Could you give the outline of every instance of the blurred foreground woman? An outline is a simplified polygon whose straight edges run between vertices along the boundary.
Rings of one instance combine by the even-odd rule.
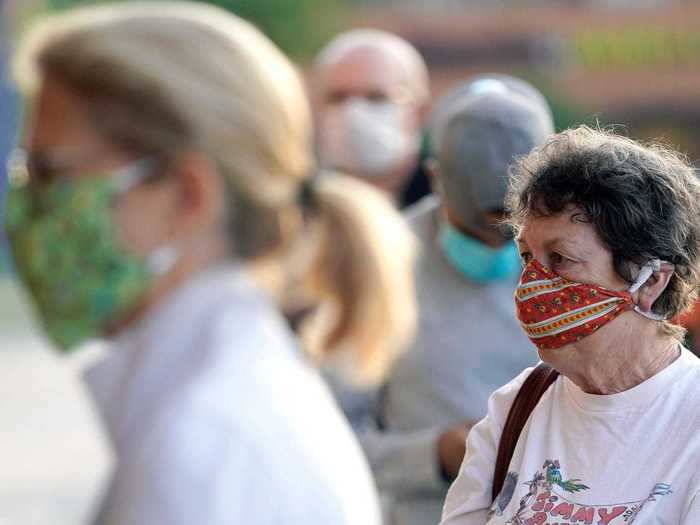
[[[301,83],[292,66],[264,36],[244,21],[213,7],[183,3],[121,5],[80,10],[47,21],[31,32],[17,58],[18,77],[33,106],[26,136],[26,151],[15,154],[6,220],[17,268],[50,339],[58,349],[70,350],[89,338],[107,336],[112,348],[107,358],[88,372],[87,379],[116,452],[117,466],[97,522],[109,524],[378,524],[376,493],[362,453],[324,385],[308,362],[336,360],[363,381],[378,379],[408,335],[413,315],[410,271],[411,240],[389,203],[364,184],[338,175],[314,176],[309,115]],[[278,310],[289,300],[300,301],[300,296],[321,306],[304,327],[306,355],[302,353]]]

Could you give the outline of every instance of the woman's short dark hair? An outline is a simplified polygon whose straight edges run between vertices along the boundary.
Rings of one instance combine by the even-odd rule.
[[[546,143],[518,161],[512,170],[510,191],[507,200],[511,224],[518,229],[529,215],[552,216],[576,206],[582,213],[582,219],[591,223],[613,256],[615,269],[620,276],[631,283],[636,275],[637,265],[656,258],[674,263],[675,271],[667,287],[655,303],[652,310],[671,319],[686,309],[696,297],[696,290],[700,276],[700,181],[694,170],[680,154],[658,144],[644,145],[609,131],[579,127],[552,136]]]

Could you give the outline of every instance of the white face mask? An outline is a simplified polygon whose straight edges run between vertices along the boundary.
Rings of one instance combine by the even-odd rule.
[[[407,107],[390,101],[377,103],[358,98],[352,98],[329,110],[323,118],[321,129],[320,155],[322,164],[326,167],[345,171],[355,175],[367,177],[380,177],[398,166],[408,157],[416,154],[419,144],[417,136],[404,130]]]

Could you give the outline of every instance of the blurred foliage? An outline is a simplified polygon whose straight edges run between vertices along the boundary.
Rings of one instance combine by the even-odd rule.
[[[222,7],[254,23],[284,51],[295,58],[308,58],[321,47],[323,43],[342,28],[347,6],[350,2],[346,0],[200,0],[200,1]],[[79,5],[102,3],[98,0],[47,0],[50,9],[63,9]],[[160,0],[167,4],[167,0]]]
[[[546,90],[545,95],[552,111],[555,129],[559,131],[582,124],[586,124],[591,125],[596,123],[595,116],[591,116],[582,108],[553,90]]]
[[[517,71],[512,74],[529,82],[541,92],[547,101],[552,112],[555,130],[559,131],[582,124],[595,125],[597,121],[597,115],[592,114],[590,110],[578,104],[559,90],[553,83],[551,79],[544,75],[525,70]]]
[[[6,247],[3,239],[0,236],[0,277],[9,272],[10,268],[9,252]]]
[[[208,2],[225,8],[253,22],[265,32],[284,51],[295,57],[309,57],[315,52],[334,34],[343,28],[343,14],[345,14],[345,3],[341,0],[212,0]]]
[[[695,30],[688,30],[646,27],[621,30],[588,30],[575,36],[574,43],[578,62],[587,68],[594,68],[603,70],[617,68],[648,67],[694,67],[700,57],[700,34]]]

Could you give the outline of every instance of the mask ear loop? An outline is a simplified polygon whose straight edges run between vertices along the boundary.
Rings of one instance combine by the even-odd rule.
[[[155,160],[151,158],[143,158],[123,167],[114,170],[111,175],[111,179],[113,186],[116,191],[118,196],[122,195],[146,180],[154,176],[154,171],[157,165]]]
[[[633,284],[628,290],[631,294],[639,290],[649,279],[655,272],[659,272],[661,268],[661,259],[653,259],[644,264],[641,268],[638,276]],[[634,304],[633,310],[644,317],[656,321],[665,321],[668,317],[651,312],[645,312],[641,310],[637,304]]]
[[[175,265],[178,262],[180,254],[176,246],[172,244],[168,244],[158,248],[146,258],[146,263],[150,273],[156,276],[161,276],[169,272]]]
[[[112,182],[116,191],[118,196],[123,195],[136,186],[154,176],[155,170],[157,164],[155,160],[151,158],[143,158],[116,170],[112,174]],[[159,247],[152,253],[146,257],[146,266],[151,274],[157,276],[161,276],[169,272],[173,268],[180,258],[179,248],[171,243]]]

